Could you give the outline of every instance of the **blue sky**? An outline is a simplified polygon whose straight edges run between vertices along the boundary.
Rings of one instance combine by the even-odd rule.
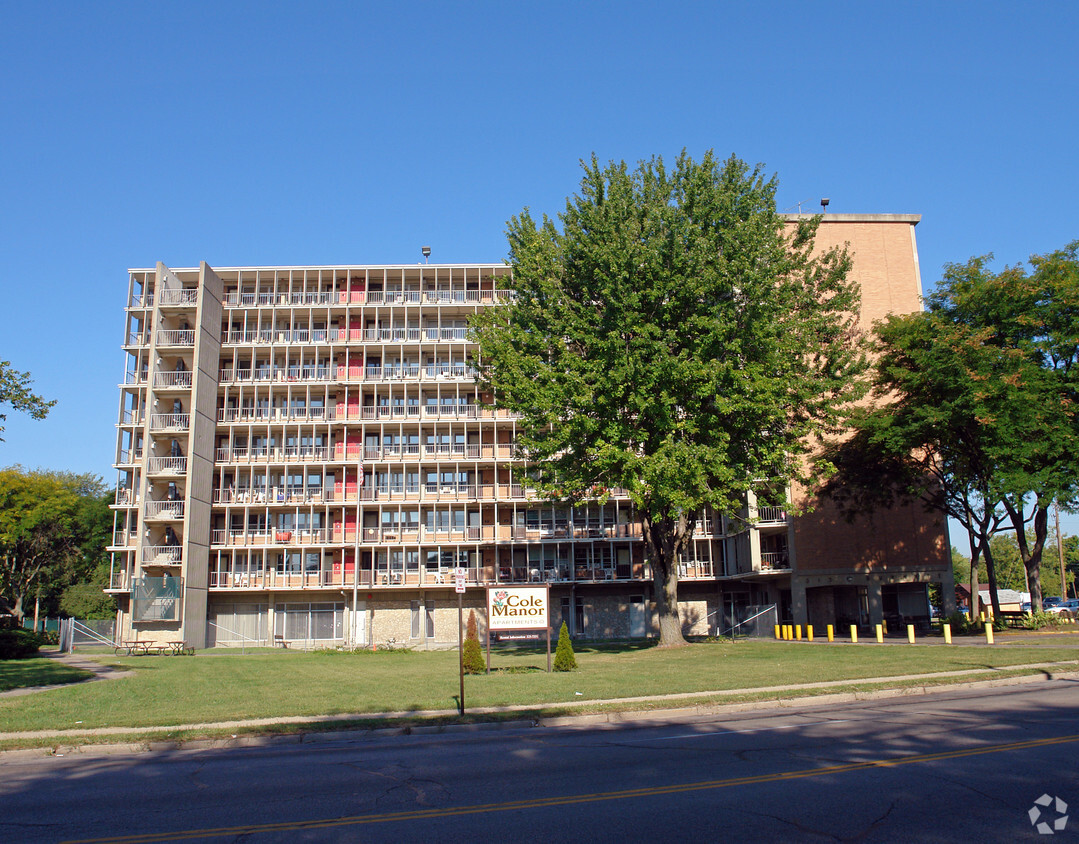
[[[779,210],[828,196],[832,212],[921,213],[917,231],[924,282],[935,282],[944,263],[992,251],[1001,263],[1014,263],[1079,238],[1078,7],[1072,3],[595,3],[525,2],[397,3],[29,3],[0,0],[0,253],[3,263],[0,357],[33,374],[37,391],[60,402],[46,422],[9,414],[0,463],[100,473],[111,480],[127,268],[154,265],[321,264],[419,261],[421,244],[431,244],[435,261],[497,261],[505,257],[504,222],[524,207],[556,214],[580,181],[578,160],[595,152],[601,160],[732,152],[779,175]]]

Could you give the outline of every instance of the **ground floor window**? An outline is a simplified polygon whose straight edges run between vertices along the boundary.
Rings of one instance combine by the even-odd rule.
[[[416,639],[423,637],[428,638],[434,638],[435,634],[434,617],[434,600],[428,600],[421,605],[420,601],[410,601],[411,619],[410,637]]]
[[[266,642],[267,605],[256,603],[230,603],[228,604],[214,604],[209,607],[208,620],[207,645],[212,648],[216,643],[226,644],[250,644]]]
[[[295,603],[277,604],[275,608],[274,633],[290,641],[307,640],[330,640],[343,638],[344,603]]]

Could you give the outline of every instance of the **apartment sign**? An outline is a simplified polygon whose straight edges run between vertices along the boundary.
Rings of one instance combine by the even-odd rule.
[[[488,630],[493,631],[539,629],[548,627],[549,589],[544,587],[492,587],[487,590],[488,604]]]

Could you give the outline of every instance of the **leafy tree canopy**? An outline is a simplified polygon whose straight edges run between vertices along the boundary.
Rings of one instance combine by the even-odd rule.
[[[515,299],[509,308],[485,310],[473,322],[482,376],[500,406],[519,413],[518,447],[532,464],[536,489],[549,498],[573,502],[607,496],[607,490],[625,489],[641,517],[656,584],[661,645],[683,641],[677,615],[677,563],[704,508],[737,513],[754,481],[795,479],[806,474],[812,435],[838,425],[845,405],[857,395],[856,377],[865,365],[856,325],[860,291],[846,278],[851,259],[841,250],[814,256],[813,241],[819,219],[806,219],[790,229],[775,209],[776,181],[733,156],[722,163],[709,151],[699,163],[683,153],[670,171],[658,157],[640,164],[586,162],[579,193],[569,199],[557,222],[545,216],[538,223],[527,209],[509,221],[508,233]]]
[[[110,534],[112,519],[103,483],[97,476],[44,471],[28,471],[16,466],[0,470],[0,593],[11,600],[16,615],[23,615],[26,598],[40,593],[55,612],[62,588],[75,581],[90,581],[103,562]]]
[[[841,470],[831,484],[830,494],[856,504],[876,503],[895,494],[917,498],[960,521],[968,531],[972,553],[985,556],[991,594],[996,597],[993,536],[1005,529],[1012,531],[1036,608],[1041,606],[1041,560],[1047,536],[1048,512],[1054,501],[1071,507],[1079,491],[1079,425],[1076,415],[1079,380],[1079,263],[1076,243],[1049,255],[1032,257],[1030,273],[1023,267],[1008,267],[998,273],[990,270],[991,256],[976,257],[964,264],[950,264],[922,313],[890,317],[876,326],[877,356],[875,388],[881,403],[855,416],[856,437],[837,448],[833,458]]]
[[[6,405],[17,411],[28,413],[34,419],[44,419],[52,407],[56,404],[55,400],[47,401],[36,395],[30,389],[32,383],[28,372],[20,372],[12,369],[9,361],[0,361],[0,408]],[[4,431],[4,423],[6,419],[6,413],[0,413],[0,434]],[[0,443],[4,438],[0,436]]]

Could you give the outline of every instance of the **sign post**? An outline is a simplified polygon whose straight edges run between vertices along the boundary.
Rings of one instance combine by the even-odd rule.
[[[457,567],[454,572],[455,590],[457,594],[459,622],[458,627],[459,651],[459,714],[463,717],[465,708],[464,687],[463,648],[463,595],[465,591],[466,573],[465,568]]]

